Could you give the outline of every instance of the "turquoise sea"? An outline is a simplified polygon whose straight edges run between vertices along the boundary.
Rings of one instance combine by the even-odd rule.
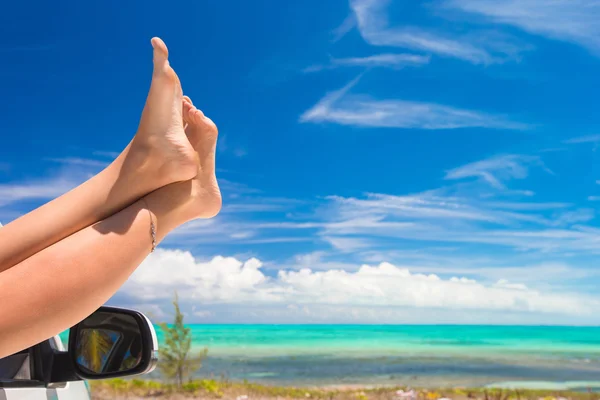
[[[575,389],[575,390],[600,389],[600,327],[457,326],[292,325],[189,325],[192,330],[194,348],[208,347],[209,355],[197,376],[224,376],[230,379],[289,385],[341,385],[360,384],[430,386],[480,386],[493,385]],[[158,339],[162,342],[161,332],[157,326]],[[152,378],[159,378],[158,372],[154,372]]]

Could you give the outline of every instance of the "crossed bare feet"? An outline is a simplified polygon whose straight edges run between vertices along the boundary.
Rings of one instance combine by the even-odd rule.
[[[189,97],[183,95],[179,78],[168,62],[168,50],[164,42],[158,38],[152,38],[154,66],[151,85],[136,135],[126,151],[123,170],[149,182],[146,192],[150,192],[163,187],[178,187],[169,189],[170,195],[177,192],[178,202],[185,192],[186,214],[188,219],[214,217],[221,209],[221,196],[215,174],[215,154],[218,131],[214,123],[199,110],[194,107]],[[185,182],[180,185],[170,185],[177,182]]]

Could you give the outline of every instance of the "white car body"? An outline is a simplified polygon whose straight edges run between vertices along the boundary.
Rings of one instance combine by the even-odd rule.
[[[0,359],[0,400],[91,400],[91,394],[86,379],[103,379],[146,374],[153,370],[158,360],[158,345],[154,329],[149,319],[140,312],[120,308],[103,306],[69,330],[69,349],[65,348],[59,336],[55,336],[36,345]],[[102,331],[106,332],[103,337],[108,346],[94,346],[87,335],[96,334]],[[91,362],[91,360],[102,360],[100,365]],[[132,359],[136,364],[131,364]]]
[[[74,381],[61,384],[53,384],[49,387],[25,387],[26,381],[22,387],[0,387],[0,400],[91,400],[91,394],[85,381]],[[60,337],[56,336],[48,340],[52,346],[59,350],[66,351]]]

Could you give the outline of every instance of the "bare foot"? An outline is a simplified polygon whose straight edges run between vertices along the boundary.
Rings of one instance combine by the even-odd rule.
[[[149,176],[152,181],[152,190],[174,182],[185,181],[193,178],[197,173],[197,156],[185,133],[182,120],[182,90],[178,76],[169,64],[168,57],[168,50],[164,42],[158,38],[152,38],[154,66],[151,85],[136,135],[131,143],[123,166],[126,171],[132,170],[139,176]]]
[[[189,97],[183,95],[182,106],[183,121],[186,125],[185,132],[194,150],[195,160],[195,177],[189,180],[170,184],[153,191],[145,197],[146,204],[151,212],[155,215],[157,223],[157,238],[160,242],[171,230],[184,223],[194,219],[214,217],[220,211],[222,200],[215,174],[215,155],[218,132],[216,125],[199,110],[194,107]]]
[[[216,146],[218,134],[218,129],[211,119],[205,116],[202,111],[198,110],[193,104],[189,97],[183,95],[183,119],[186,124],[185,132],[198,157],[196,177],[192,180],[192,195],[194,202],[192,213],[196,218],[211,218],[218,214],[221,208],[222,200],[215,173],[215,164]]]

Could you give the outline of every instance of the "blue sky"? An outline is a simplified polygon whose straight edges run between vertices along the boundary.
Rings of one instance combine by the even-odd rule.
[[[547,4],[539,0],[441,0],[426,2],[370,0],[296,1],[292,2],[180,2],[176,8],[152,1],[140,5],[110,1],[97,5],[74,3],[5,4],[0,20],[2,146],[0,150],[0,219],[4,224],[78,184],[107,165],[133,136],[148,88],[151,70],[150,37],[161,36],[169,46],[171,62],[182,80],[184,92],[220,126],[218,174],[224,197],[223,212],[213,220],[192,222],[171,235],[111,301],[148,310],[161,319],[169,314],[169,298],[177,288],[192,322],[515,323],[597,324],[600,320],[599,274],[596,264],[600,251],[600,192],[598,87],[600,60],[600,5],[591,0],[560,0]]]

